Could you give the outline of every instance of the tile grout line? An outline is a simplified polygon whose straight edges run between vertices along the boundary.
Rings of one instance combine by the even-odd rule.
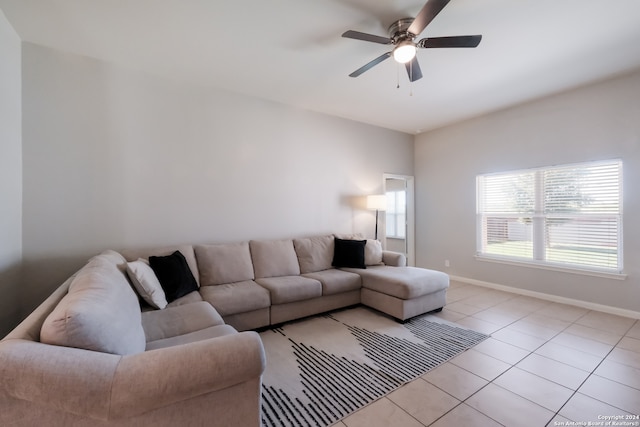
[[[529,354],[513,364],[503,372],[490,381],[475,392],[459,403],[464,403],[473,396],[475,395],[485,388],[490,384],[493,384],[496,380],[516,366],[517,364],[521,362],[543,346],[545,345],[562,333],[572,325],[574,325],[577,321],[581,319],[594,310],[589,310],[576,319],[568,325],[562,329],[558,331],[555,335],[548,339],[542,344],[535,348],[534,350],[524,349],[523,350],[529,351]],[[615,347],[614,345],[607,355],[603,358],[601,360],[598,364],[585,380],[575,389],[571,395],[562,405],[555,413],[547,423],[545,423],[545,426],[549,424],[556,416],[558,416],[560,411],[569,401],[577,392],[577,391],[588,379],[610,353]],[[526,317],[538,312],[540,309],[531,312],[524,316],[498,329],[490,334],[491,337],[493,337],[493,334],[504,329],[525,318]],[[504,389],[509,392],[526,400],[540,407],[548,410],[548,409],[537,403],[525,397],[511,391],[507,389]],[[480,311],[477,313],[487,310],[491,308],[495,307],[501,303],[499,303],[494,305]],[[472,372],[462,367],[455,365],[458,367],[474,375],[479,376]],[[504,362],[490,355],[480,352],[484,355],[492,358],[499,361]],[[497,340],[513,346],[518,348],[522,348],[495,338]],[[484,415],[500,424],[498,421],[492,418],[488,415],[481,412]],[[442,415],[439,419],[446,415],[449,411]],[[544,378],[532,373],[534,375],[540,378],[544,379]],[[624,336],[619,339],[618,343],[621,341]],[[541,337],[536,337],[532,335],[529,335],[539,339]],[[468,317],[473,317],[473,315],[469,315]],[[557,320],[563,320],[561,319],[553,318]],[[632,325],[627,331],[627,332],[631,329]],[[495,384],[495,386],[500,387],[499,385]],[[512,298],[508,300],[505,300],[508,301],[515,298]],[[486,321],[490,324],[492,322]],[[542,324],[541,326],[545,327]],[[551,382],[558,384],[552,381]],[[528,334],[522,333],[528,335]],[[481,320],[483,319],[478,319]],[[571,365],[566,365],[569,366]],[[567,388],[569,387],[564,387]],[[456,396],[451,396],[454,397]]]
[[[529,354],[523,357],[515,363],[510,365],[507,369],[488,382],[463,400],[460,400],[456,406],[443,414],[435,420],[430,425],[432,425],[445,416],[456,409],[462,404],[465,404],[470,398],[478,393],[503,375],[508,372],[518,364],[528,357],[533,354],[542,347],[563,333],[569,328],[574,325],[578,325],[588,327],[587,325],[583,325],[576,323],[581,319],[582,319],[590,313],[598,311],[588,310],[587,311],[572,321],[570,322],[560,318],[549,316],[556,320],[568,322],[568,325],[558,331],[543,343],[531,350],[527,348],[523,348],[505,341],[495,338],[494,339],[501,342],[529,352]],[[583,371],[588,373],[588,375],[575,390],[553,381],[549,380],[534,373],[528,372],[535,376],[571,390],[572,392],[570,396],[554,414],[546,424],[548,426],[551,421],[558,416],[562,416],[559,413],[578,392],[578,391],[591,376],[595,375],[595,371],[599,368],[604,361],[624,338],[628,332],[632,329],[637,322],[634,322],[618,340],[607,353],[605,356],[601,357],[597,365],[590,371]],[[470,315],[450,310],[455,313],[464,315],[465,316],[452,322],[454,323],[467,318],[471,318],[493,324],[500,327],[488,335],[493,339],[493,334],[502,330],[527,317],[537,313],[544,308],[541,307],[533,311],[529,312],[521,317],[503,326],[498,325],[486,320],[474,317],[474,315],[498,306],[502,303],[518,298],[518,296],[514,296],[514,297],[503,300],[493,305],[484,308],[476,306],[472,304],[465,304],[477,308],[481,308],[481,310]],[[509,392],[534,404],[544,409],[548,410],[549,409],[527,398],[509,390],[505,389]],[[436,385],[431,383],[426,379],[421,376],[417,379],[422,379],[457,400],[459,399]],[[468,370],[453,363],[454,366],[480,378],[482,377]],[[549,358],[542,355],[537,355],[553,361],[564,364],[568,366],[575,367],[566,363]],[[468,297],[452,302],[459,302],[464,304],[465,299],[477,296],[477,293]],[[483,412],[477,411],[490,419],[501,425],[501,423]],[[479,351],[477,352],[501,362],[503,361],[483,352]],[[544,339],[527,333],[514,330],[516,332],[533,337],[533,338]],[[587,337],[583,337],[567,332],[568,334],[573,335],[579,338],[584,338],[599,342],[602,342]],[[556,344],[570,349],[572,348],[561,344]],[[539,326],[547,328],[545,327],[547,326],[541,325]],[[494,383],[498,388],[500,386]],[[477,410],[471,406],[472,409]],[[415,419],[421,424],[419,420]],[[593,355],[599,357],[601,356]],[[594,399],[599,401],[599,399]]]
[[[606,359],[614,350],[620,342],[624,339],[626,335],[633,327],[637,322],[637,321],[630,326],[617,342],[609,351],[600,361],[589,374],[576,389],[569,398],[556,413],[554,417],[559,416],[564,416],[559,414],[559,413],[567,404],[578,392],[579,389],[594,375],[599,376],[594,373],[602,364]],[[593,399],[626,412],[627,411],[614,405],[596,398],[586,395]],[[613,381],[617,383],[624,385],[624,384]]]
[[[624,333],[612,347],[607,353],[606,355],[602,357],[596,366],[590,371],[584,371],[590,373],[580,384],[574,391],[573,389],[571,395],[562,405],[555,413],[554,416],[545,424],[548,425],[556,416],[563,416],[558,413],[567,405],[567,404],[578,392],[578,391],[584,384],[592,375],[596,375],[595,372],[623,339],[624,339],[626,335],[633,327],[637,322],[637,321],[630,325]],[[542,347],[564,332],[573,325],[578,324],[577,322],[581,319],[588,315],[590,313],[595,311],[593,310],[588,310],[588,311],[573,321],[567,326],[561,330],[557,332],[554,336],[546,340],[544,344],[542,344],[529,352],[531,353],[514,364],[477,391],[462,402],[463,404],[468,399],[493,382],[509,371],[516,366],[516,365]],[[504,329],[528,316],[537,312],[532,312],[525,316],[493,332],[494,333]],[[535,404],[542,407],[542,406],[537,403],[530,400],[525,397],[506,389],[504,389]],[[603,403],[617,408],[626,412],[625,410],[616,406],[600,400],[595,398],[593,399]],[[531,373],[531,374],[543,379],[546,379],[538,375]],[[584,338],[577,335],[571,334],[569,331],[568,334],[576,336],[580,338]],[[515,347],[522,348],[512,344],[504,342],[507,344],[513,345]],[[557,344],[564,347],[571,348],[561,344]],[[561,386],[563,385],[554,382],[554,381],[550,381]],[[570,387],[562,386],[570,390]],[[496,338],[496,340],[503,342],[503,341]],[[563,320],[561,319],[553,318],[557,320]],[[487,356],[494,357],[484,353]],[[497,387],[501,387],[499,385],[495,384]],[[593,340],[593,341],[601,342],[597,340]],[[466,317],[472,317],[472,315]],[[586,326],[585,324],[580,326]],[[495,358],[493,359],[500,360],[499,359]],[[617,381],[611,380],[617,383]],[[530,335],[525,333],[523,333],[523,334]],[[528,351],[528,349],[523,349]],[[557,361],[560,363],[565,363]],[[493,333],[490,335],[493,336]],[[582,351],[577,349],[575,350]],[[472,372],[468,371],[469,372],[473,374]],[[619,383],[623,385],[625,384]],[[486,414],[483,415],[487,416]]]
[[[522,350],[529,351],[529,354],[516,362],[515,364],[510,364],[511,366],[491,380],[490,380],[484,385],[469,396],[464,399],[460,401],[460,403],[453,408],[442,415],[432,423],[430,425],[438,421],[438,420],[446,415],[462,404],[466,404],[466,401],[472,397],[491,384],[497,379],[513,368],[514,368],[516,364],[520,362],[532,354],[541,347],[561,333],[570,326],[565,327],[565,328],[558,332],[551,338],[545,341],[545,343],[537,347],[533,350],[524,349]],[[525,317],[534,313],[536,311],[530,313],[502,327],[495,331],[491,334],[489,334],[492,339],[494,333],[506,328],[511,325],[521,320]],[[504,426],[504,425],[487,414],[481,412],[472,406],[466,405],[479,412],[488,418],[494,421],[499,424]],[[530,400],[523,396],[521,396],[509,390],[505,389],[509,392],[545,409],[547,409],[537,403]],[[473,375],[477,376],[481,378],[480,376],[464,368],[454,364],[455,366],[468,372]],[[498,361],[505,363],[505,362],[490,355],[480,352],[478,352],[488,357],[490,357]],[[436,387],[442,391],[457,399],[457,398],[434,384],[431,384]],[[515,347],[522,348],[509,343],[505,343]],[[500,304],[495,304],[497,305],[491,306],[488,309],[496,306]],[[556,415],[553,416],[549,422],[553,419]],[[495,386],[500,387],[499,385],[495,384]],[[583,315],[584,317],[588,312]],[[472,315],[466,317],[472,317]],[[503,341],[496,339],[501,342]]]
[[[435,387],[458,401],[458,404],[437,418],[429,424],[430,427],[448,414],[452,412],[462,404],[466,404],[467,400],[478,393],[514,367],[519,363],[536,352],[540,348],[545,345],[572,326],[576,324],[587,327],[590,326],[578,324],[577,322],[592,312],[598,312],[593,310],[588,310],[588,311],[569,323],[569,325],[560,330],[554,335],[548,339],[546,339],[544,343],[531,350],[527,348],[520,347],[511,343],[495,338],[496,340],[529,352],[530,353],[513,364],[503,372],[481,387],[476,391],[461,401],[455,396],[439,387],[439,386],[430,382],[422,376],[416,378],[412,381],[420,380],[424,381]],[[640,321],[637,320],[628,328],[607,353],[606,355],[602,357],[596,366],[590,371],[582,371],[589,374],[576,388],[571,395],[556,412],[546,425],[548,426],[551,421],[558,416],[564,417],[559,413],[567,404],[578,392],[578,391],[592,375],[596,375],[595,372],[613,351],[627,335],[632,328]],[[528,316],[536,313],[541,309],[528,313],[522,317],[513,321],[506,325],[501,327],[489,335],[493,339],[493,334],[510,326]],[[419,424],[425,426],[422,422],[401,407],[392,400],[387,398],[388,401],[407,415],[413,419]],[[545,409],[543,406],[507,389],[504,389],[511,393]],[[485,379],[480,376],[472,372],[467,369],[454,364],[454,366],[480,378]],[[539,356],[568,366],[575,367],[564,362],[558,361],[555,360],[542,355],[537,355]],[[479,411],[478,412],[500,425],[504,425],[499,422],[485,413]],[[478,351],[479,353],[492,358],[498,361],[504,362],[503,361],[485,353]],[[541,338],[524,332],[516,331],[516,332],[536,338]],[[593,399],[616,408],[618,407],[615,406],[595,398]],[[449,321],[455,324],[459,320],[469,317],[473,317],[473,315],[469,315],[455,321]],[[572,390],[570,388],[551,380],[546,380],[556,384]],[[499,303],[481,310],[482,311],[487,310],[501,304]],[[545,378],[529,371],[529,373],[545,380]],[[574,335],[580,338],[584,338],[591,339],[591,338]],[[561,344],[556,344],[563,347],[572,348]],[[592,340],[607,344],[608,343],[597,340]],[[610,380],[619,384],[623,384],[614,380]],[[473,406],[468,406],[472,409],[477,411]],[[446,362],[447,363],[451,362],[452,358]],[[554,318],[558,320],[562,320],[564,319]],[[624,409],[618,408],[619,409],[626,412]],[[566,332],[572,335],[570,332]]]

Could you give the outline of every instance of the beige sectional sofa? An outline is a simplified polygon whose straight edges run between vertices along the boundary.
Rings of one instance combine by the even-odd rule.
[[[194,246],[194,263],[198,265],[200,278],[200,297],[212,305],[223,317],[224,321],[239,330],[253,329],[276,324],[339,308],[362,303],[401,320],[444,307],[446,301],[446,293],[449,283],[448,276],[442,272],[405,266],[406,260],[402,254],[382,250],[378,242],[368,240],[366,246],[366,269],[354,268],[333,268],[335,236],[327,235],[305,238]],[[145,252],[124,253],[130,259],[134,259]]]
[[[336,237],[329,235],[308,238],[184,246],[146,250],[107,251],[93,258],[62,285],[39,307],[0,343],[0,426],[28,426],[41,424],[42,420],[53,426],[134,426],[155,425],[259,426],[261,378],[266,362],[260,336],[252,330],[346,306],[362,303],[402,320],[444,307],[449,280],[445,273],[406,266],[403,255],[383,251],[378,242],[367,241],[363,268],[333,268]],[[137,296],[126,268],[154,256],[169,255],[178,249],[196,283],[197,289],[169,302],[162,310],[154,309]]]

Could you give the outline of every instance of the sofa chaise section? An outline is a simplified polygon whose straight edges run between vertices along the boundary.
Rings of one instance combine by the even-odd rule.
[[[446,292],[449,286],[449,275],[438,271],[406,266],[394,267],[385,265],[371,267],[364,270],[348,269],[360,275],[362,279],[361,299],[363,304],[388,314],[398,319],[403,320],[428,312],[442,309],[446,303]]]

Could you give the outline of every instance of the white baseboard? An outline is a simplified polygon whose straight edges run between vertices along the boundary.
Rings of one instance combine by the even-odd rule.
[[[518,294],[537,298],[553,302],[571,305],[591,310],[599,311],[615,315],[636,319],[640,319],[640,312],[600,304],[569,298],[519,288],[488,282],[457,276],[450,276],[451,280],[489,288]]]

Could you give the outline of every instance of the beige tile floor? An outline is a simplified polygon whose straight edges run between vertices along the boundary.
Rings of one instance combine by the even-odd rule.
[[[621,416],[617,421],[640,427],[640,341],[640,321],[628,318],[462,283],[452,282],[448,295],[448,304],[438,316],[442,318],[490,335],[489,339],[337,423],[334,427],[379,427],[518,426],[531,427],[579,425],[608,425],[602,417]]]

